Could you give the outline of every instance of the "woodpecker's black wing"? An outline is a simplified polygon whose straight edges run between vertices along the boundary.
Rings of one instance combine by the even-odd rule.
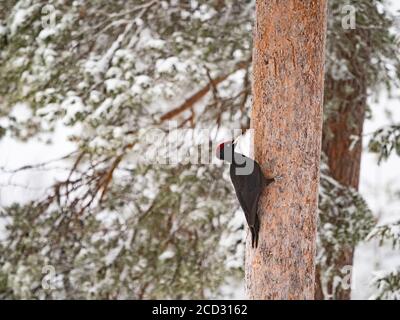
[[[253,169],[248,175],[239,174],[241,169],[244,165],[233,162],[230,167],[230,176],[236,192],[237,197],[245,215],[248,224],[252,234],[252,247],[257,246],[258,240],[259,225],[258,212],[258,203],[264,184],[264,176],[258,163],[250,158],[241,155],[247,164],[251,162]]]

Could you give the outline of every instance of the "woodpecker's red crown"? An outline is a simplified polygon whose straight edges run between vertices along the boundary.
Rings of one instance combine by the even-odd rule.
[[[222,143],[218,145],[216,149],[216,157],[219,159],[223,160],[223,155],[224,143]]]
[[[234,142],[232,141],[227,141],[218,145],[216,151],[216,157],[219,159],[224,160],[224,153],[226,148],[230,149],[231,148],[232,148]]]

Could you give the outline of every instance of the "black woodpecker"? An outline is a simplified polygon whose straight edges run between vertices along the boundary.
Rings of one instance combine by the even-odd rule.
[[[235,142],[233,141],[221,143],[217,148],[216,157],[229,163],[230,163],[230,175],[237,197],[245,215],[252,237],[252,247],[254,248],[258,246],[258,239],[260,224],[258,214],[258,202],[263,188],[275,181],[275,179],[268,179],[263,174],[260,165],[254,160],[234,151]]]

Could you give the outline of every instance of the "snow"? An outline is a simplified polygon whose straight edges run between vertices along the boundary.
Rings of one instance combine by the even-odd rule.
[[[117,127],[113,129],[113,136],[116,138],[122,138],[124,134],[124,130],[120,127]]]
[[[140,27],[143,26],[144,22],[143,19],[142,19],[138,17],[137,18],[136,17],[134,21],[136,25],[136,26]]]
[[[2,36],[6,35],[8,30],[4,25],[0,24],[0,36]]]
[[[393,155],[386,161],[382,161],[380,165],[377,164],[377,156],[367,152],[363,152],[361,164],[360,192],[364,197],[378,220],[379,225],[395,221],[400,219],[400,200],[392,197],[388,193],[388,188],[391,190],[400,190],[400,182],[398,178],[400,175],[400,160],[398,156]],[[353,277],[354,287],[352,294],[352,299],[366,299],[371,296],[373,289],[370,285],[373,277],[372,274],[382,270],[390,270],[400,265],[400,254],[388,246],[379,247],[375,240],[362,244],[357,247],[355,252]],[[397,98],[390,99],[385,95],[382,96],[379,104],[373,103],[372,108],[374,118],[365,122],[364,131],[366,135],[363,141],[365,149],[369,139],[369,133],[373,132],[377,129],[392,122],[396,123],[400,123],[400,111],[398,107],[400,96],[400,91]],[[391,111],[393,119],[391,121],[387,118],[383,109],[386,108]],[[393,232],[399,232],[399,228],[395,226]]]
[[[179,61],[177,57],[170,57],[166,59],[161,59],[157,60],[156,65],[156,70],[160,73],[165,73],[172,72],[177,65],[178,65]]]
[[[158,39],[149,39],[151,40],[147,41],[147,48],[152,49],[156,49],[160,50],[164,47],[166,42],[164,40]]]
[[[189,12],[185,10],[181,10],[180,14],[182,19],[186,19],[190,16],[190,12]]]
[[[25,122],[31,118],[32,116],[32,110],[28,104],[24,103],[17,103],[13,108],[10,115],[15,118],[17,122]]]
[[[13,67],[16,68],[20,68],[22,67],[28,62],[26,58],[24,57],[16,57],[13,61]]]
[[[380,214],[378,222],[383,223],[399,219],[399,203],[390,198],[386,191],[388,184],[393,189],[399,188],[399,183],[396,178],[400,175],[399,157],[392,156],[388,161],[377,166],[375,155],[364,153],[362,163],[361,191],[375,213]],[[0,155],[0,166],[11,170],[29,164],[39,163],[61,157],[73,150],[75,146],[67,141],[66,137],[71,132],[60,123],[53,134],[54,144],[48,145],[40,140],[34,139],[26,143],[16,141],[8,137],[0,140],[0,150],[5,150]],[[123,74],[123,70],[113,65],[117,65],[121,59],[134,59],[127,50],[118,49],[125,35],[120,35],[104,56],[93,56],[85,65],[86,71],[94,76],[104,75],[107,92],[116,93],[127,88],[129,82],[123,80],[134,79],[134,84],[131,88],[131,93],[139,95],[143,93],[143,88],[152,85],[152,79],[146,75]],[[399,254],[388,248],[379,248],[376,243],[365,243],[356,249],[354,272],[355,286],[352,298],[365,298],[370,296],[371,290],[370,284],[372,272],[381,276],[388,275],[387,271],[400,264]],[[15,201],[23,203],[42,195],[44,189],[57,179],[65,176],[65,172],[56,170],[45,171],[26,171],[16,174],[0,174],[0,205],[5,206]],[[62,108],[67,112],[63,121],[71,121],[80,112],[84,111],[86,107],[77,95],[71,94],[61,105],[45,103],[36,114],[49,115]],[[383,114],[383,106],[389,104],[395,115],[395,122],[400,122],[400,116],[397,106],[399,99],[390,102],[386,100],[374,106],[374,119],[366,123],[365,132],[371,132],[388,122]],[[104,100],[102,92],[93,90],[90,94],[90,101],[96,104],[103,102],[96,110],[92,117],[100,116],[111,108],[120,106],[126,98],[122,95]],[[172,73],[176,70],[184,72],[187,65],[179,61],[178,57],[157,60],[155,64],[157,73]],[[31,13],[31,9],[18,9],[12,18],[9,31],[13,36],[24,23]],[[248,131],[238,139],[237,150],[252,158],[252,131]],[[196,1],[190,1],[195,16],[202,21],[212,18],[215,12],[206,5],[201,5]],[[16,104],[11,111],[17,122],[24,122],[30,119],[32,112],[27,104]],[[228,281],[229,285],[220,288],[224,298],[233,291],[236,298],[244,298],[243,283],[233,284]],[[50,65],[54,62],[55,52],[49,47],[41,47],[35,54],[43,57],[46,64]],[[145,39],[147,48],[161,50],[165,48],[166,41],[149,37]],[[240,259],[243,248],[239,248],[239,252],[226,262],[226,267],[235,269],[243,264]],[[229,222],[229,228],[240,228],[244,218],[239,210]],[[220,141],[232,139],[232,133],[227,130],[215,130],[212,132]],[[122,247],[111,249],[105,259],[106,264],[114,263]],[[238,232],[230,237],[223,238],[220,245],[227,247],[239,237],[243,236],[245,232]],[[56,33],[56,29],[50,28],[40,31],[39,40],[45,40]],[[153,92],[157,92],[157,96],[168,91],[175,93],[173,89],[160,84],[153,87]],[[106,146],[110,143],[99,136],[92,141],[91,147]],[[171,259],[176,253],[168,248],[159,257],[160,261]],[[114,213],[106,212],[102,220],[106,225],[118,218]],[[347,69],[345,65],[338,63],[337,68],[337,77],[346,77]],[[27,62],[22,58],[16,57],[13,62],[15,69],[22,66]],[[113,137],[123,137],[124,128],[113,128]],[[141,193],[151,199],[156,194],[156,190],[146,189]],[[243,53],[240,49],[233,52],[234,60],[242,60]],[[239,71],[228,79],[237,81],[243,77],[243,72]],[[0,237],[5,235],[4,228],[4,221],[0,220]],[[179,14],[183,17],[189,17],[191,13],[182,9]],[[143,19],[137,18],[133,21],[138,26],[144,25]],[[0,35],[6,34],[8,30],[0,24]],[[391,231],[395,233],[400,233],[400,226],[394,226]],[[23,78],[27,80],[35,78],[26,72]],[[146,260],[141,260],[137,267],[146,266]],[[161,108],[169,108],[161,101],[157,101]],[[173,184],[170,189],[175,192],[181,191]],[[38,103],[44,97],[37,95]],[[46,95],[52,95],[50,88]],[[395,4],[400,7],[398,0]],[[199,54],[204,54],[199,50]]]
[[[145,75],[139,75],[135,77],[135,83],[141,86],[146,86],[150,84],[152,80],[149,76]]]
[[[159,256],[159,260],[164,261],[162,260],[167,260],[173,258],[175,256],[175,252],[171,250],[167,250],[165,251]]]
[[[134,22],[130,22],[132,23],[127,24],[123,33],[120,34],[104,55],[100,59],[96,61],[92,61],[86,65],[88,73],[92,74],[96,79],[100,74],[104,74],[106,72],[109,65],[115,54],[119,55],[118,54],[121,44],[132,27]]]
[[[89,142],[89,147],[93,149],[102,148],[102,147],[106,148],[108,144],[108,141],[101,137],[98,136]]]
[[[246,299],[244,287],[243,283],[232,277],[227,277],[225,284],[220,287],[220,291],[219,294],[218,299],[230,299],[239,300]]]
[[[50,103],[41,108],[36,111],[36,115],[43,117],[45,119],[51,119],[52,116],[58,111],[60,107],[58,104],[54,103]]]
[[[400,238],[400,224],[396,225],[392,225],[390,228],[390,233],[394,236],[392,237],[399,238]]]
[[[38,38],[41,40],[45,40],[52,36],[56,34],[56,29],[54,28],[48,28],[44,29],[39,33]]]
[[[118,67],[110,67],[106,73],[106,78],[120,78],[122,77],[123,71]]]
[[[243,59],[243,51],[239,49],[236,49],[233,53],[233,58],[234,56],[235,60],[239,60]]]
[[[112,98],[109,98],[105,99],[92,115],[93,118],[97,117],[108,111],[111,106],[112,106],[113,100]]]
[[[93,89],[90,93],[90,97],[89,98],[91,102],[95,103],[99,103],[101,100],[101,92],[94,90]]]
[[[57,55],[57,54],[53,49],[49,48],[45,48],[42,50],[38,49],[37,53],[41,53],[44,59],[46,65],[50,66],[55,60],[55,58]]]
[[[400,182],[398,178],[400,175],[400,158],[393,154],[387,161],[383,161],[378,167],[376,156],[367,152],[363,152],[361,166],[360,191],[379,220],[379,224],[388,223],[400,219],[400,200],[390,196],[388,190],[400,190]],[[352,299],[366,299],[372,296],[373,289],[370,282],[374,279],[373,273],[384,272],[386,275],[388,271],[400,266],[400,253],[387,246],[381,248],[375,240],[358,246],[355,252],[353,277],[354,289],[352,292]],[[388,124],[395,123],[400,123],[400,111],[398,107],[400,96],[400,90],[397,88],[394,98],[390,99],[386,96],[381,97],[382,99],[378,104],[372,103],[372,109],[374,118],[365,122],[364,130],[365,135],[363,143],[365,148],[368,141],[370,133]],[[399,12],[400,8],[400,1],[390,1],[387,5],[392,13]],[[385,114],[385,109],[390,110],[394,119],[388,119]]]
[[[393,268],[392,270],[381,271],[377,271],[373,272],[371,284],[378,285],[378,291],[369,298],[375,300],[381,298],[391,300],[400,300],[400,289],[394,290],[393,285],[396,286],[395,281],[400,278],[400,268],[398,269]]]
[[[212,19],[217,13],[217,11],[213,8],[208,5],[204,4],[203,4],[197,9],[199,10],[194,11],[193,16],[194,18],[198,19],[202,22],[206,22],[208,20]]]
[[[131,86],[130,91],[132,94],[133,95],[141,95],[139,94],[143,93],[143,88],[139,85],[135,84]]]
[[[115,261],[122,249],[122,247],[123,246],[112,249],[105,257],[105,264],[108,266],[112,264]]]
[[[75,149],[74,145],[66,140],[66,137],[71,131],[60,125],[58,125],[52,135],[54,145],[49,145],[37,139],[33,139],[28,142],[20,142],[7,136],[0,140],[0,150],[4,150],[0,155],[0,167],[10,171],[28,165],[33,165],[60,158],[71,152]],[[65,178],[67,172],[60,170],[45,170],[27,170],[16,173],[2,173],[0,176],[0,205],[5,207],[15,202],[24,203],[42,196],[44,190],[52,184],[55,179]],[[18,117],[24,117],[28,114],[21,113]]]
[[[66,112],[66,114],[64,118],[65,123],[67,124],[74,119],[79,112],[83,112],[85,110],[85,106],[81,98],[77,96],[71,96],[62,102],[61,106]]]
[[[129,82],[124,80],[116,79],[109,79],[105,81],[106,90],[111,93],[124,90],[129,84]]]
[[[21,8],[17,10],[14,15],[11,23],[9,28],[10,28],[11,35],[15,35],[20,27],[21,27],[31,14],[32,12],[32,8],[31,10],[27,9],[23,9]]]

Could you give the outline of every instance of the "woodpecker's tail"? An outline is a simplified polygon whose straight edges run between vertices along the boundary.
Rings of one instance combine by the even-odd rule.
[[[258,214],[256,214],[255,222],[253,226],[250,227],[250,229],[252,237],[252,248],[257,248],[258,246],[259,229],[260,227],[258,216]]]

